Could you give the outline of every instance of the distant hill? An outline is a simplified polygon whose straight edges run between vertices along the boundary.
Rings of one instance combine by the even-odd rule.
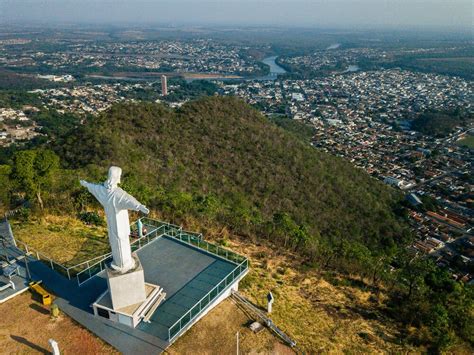
[[[161,210],[167,217],[175,220],[193,215],[208,223],[229,226],[237,233],[264,235],[287,246],[312,254],[322,240],[337,244],[342,240],[361,243],[373,250],[390,248],[400,240],[404,228],[394,212],[399,198],[397,193],[342,159],[320,152],[292,134],[278,127],[248,105],[236,98],[210,97],[188,103],[176,111],[158,104],[145,103],[116,105],[107,112],[89,121],[58,144],[57,152],[70,168],[86,169],[98,179],[103,179],[108,165],[115,164],[124,169],[123,185],[153,209]]]

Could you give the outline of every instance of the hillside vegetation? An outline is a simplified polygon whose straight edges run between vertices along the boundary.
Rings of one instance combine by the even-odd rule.
[[[280,122],[273,123],[254,109],[236,98],[210,97],[187,103],[176,111],[156,103],[118,104],[96,118],[88,118],[78,128],[62,127],[59,116],[53,119],[60,124],[49,131],[50,141],[25,150],[7,152],[0,167],[0,182],[4,187],[0,192],[3,208],[24,207],[17,216],[16,230],[27,228],[43,238],[50,238],[39,229],[53,230],[56,240],[60,240],[55,219],[37,219],[51,214],[77,216],[85,223],[103,226],[103,219],[94,212],[103,210],[94,199],[78,182],[82,177],[90,181],[104,181],[109,165],[123,167],[122,187],[148,206],[160,218],[221,238],[223,246],[238,238],[255,245],[268,245],[272,250],[292,252],[299,271],[289,280],[284,269],[277,271],[275,288],[284,283],[292,284],[296,277],[319,271],[330,282],[350,283],[353,279],[371,291],[374,304],[382,304],[380,319],[386,322],[389,316],[400,327],[400,338],[433,351],[451,348],[454,344],[474,344],[473,288],[452,280],[449,273],[428,260],[407,255],[405,247],[411,238],[398,192],[381,183],[343,159],[329,155],[310,146],[299,128]],[[71,248],[63,261],[76,261],[93,245],[97,249],[101,238],[96,236],[94,245],[83,239],[83,229],[71,221],[69,228],[74,231],[75,241],[61,246]],[[315,299],[315,307],[322,283],[309,281],[303,289],[298,280],[293,293],[285,294],[288,300],[295,300],[299,293]],[[263,271],[255,278],[249,275],[247,289],[255,297],[269,290],[263,281],[269,276]],[[310,350],[325,342],[311,343],[306,332],[299,334],[296,325],[293,334]],[[297,319],[291,319],[291,310],[299,306],[294,304],[276,320],[284,324],[299,324]],[[252,259],[269,260],[266,253]],[[301,315],[311,313],[301,308]],[[360,303],[355,312],[364,308]],[[38,241],[37,245],[52,245]],[[67,124],[74,125],[72,118]]]
[[[102,179],[108,166],[113,164],[121,166],[125,172],[124,183],[140,199],[151,208],[161,210],[174,219],[192,215],[229,226],[235,231],[245,234],[261,232],[290,246],[311,253],[321,239],[337,241],[344,240],[361,243],[372,250],[391,247],[402,238],[402,228],[394,212],[398,196],[394,192],[343,160],[318,151],[268,122],[261,114],[235,98],[207,98],[187,104],[176,112],[156,104],[132,104],[115,106],[107,113],[81,127],[77,133],[68,137],[59,146],[58,151],[70,168],[84,168],[97,173],[92,179]]]

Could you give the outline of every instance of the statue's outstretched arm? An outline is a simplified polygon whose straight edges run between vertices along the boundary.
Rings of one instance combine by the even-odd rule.
[[[149,211],[149,210],[135,198],[124,191],[120,199],[118,204],[121,209],[127,209],[131,210],[140,211],[148,215]]]
[[[90,193],[94,195],[99,201],[100,202],[102,203],[102,197],[100,192],[102,189],[102,185],[101,185],[90,183],[84,180],[80,180],[80,182],[81,186],[86,187]]]
[[[141,205],[139,210],[145,214],[149,214],[150,211],[149,210],[146,206],[142,205]]]

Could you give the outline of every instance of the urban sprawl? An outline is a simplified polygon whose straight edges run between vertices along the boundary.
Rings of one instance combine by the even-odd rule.
[[[440,265],[449,267],[455,278],[467,282],[474,282],[474,274],[467,272],[474,261],[474,236],[472,232],[472,150],[458,143],[473,134],[472,127],[457,127],[450,135],[440,138],[422,134],[412,129],[411,121],[426,110],[462,110],[472,113],[473,83],[459,77],[417,72],[395,68],[388,69],[360,70],[356,64],[359,58],[386,58],[391,52],[373,49],[344,50],[335,45],[306,56],[281,56],[277,62],[286,68],[297,67],[309,70],[325,68],[327,75],[305,79],[293,79],[289,76],[270,75],[261,70],[266,66],[250,55],[250,46],[226,45],[211,40],[130,42],[108,44],[86,43],[72,44],[65,51],[46,53],[42,51],[9,51],[10,46],[28,45],[28,40],[17,39],[0,42],[0,64],[9,68],[26,67],[36,78],[54,83],[54,87],[29,90],[40,98],[41,105],[27,105],[21,108],[0,107],[0,147],[23,142],[41,134],[41,127],[29,116],[43,109],[54,109],[61,113],[71,112],[80,115],[96,115],[118,102],[131,100],[129,93],[140,91],[156,92],[155,100],[176,107],[185,103],[189,98],[172,101],[166,100],[163,90],[163,75],[168,76],[167,95],[178,93],[182,88],[182,82],[169,80],[179,74],[187,80],[208,78],[214,80],[217,95],[234,95],[242,98],[269,116],[280,115],[302,122],[312,127],[315,132],[311,143],[315,148],[343,157],[381,181],[405,192],[412,226],[418,237],[412,247],[413,253],[429,254]],[[113,81],[94,82],[104,76],[86,68],[105,68],[113,63],[118,74]],[[138,69],[157,70],[141,77],[132,74]],[[436,211],[418,208],[431,202],[439,206]],[[86,70],[78,75],[75,69]]]

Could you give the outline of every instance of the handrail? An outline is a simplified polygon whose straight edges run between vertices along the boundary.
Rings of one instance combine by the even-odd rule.
[[[135,240],[130,243],[132,251],[136,251],[158,237],[159,237],[166,233],[166,228],[170,225],[165,223],[154,229],[149,232],[143,236]],[[80,286],[98,273],[105,269],[105,264],[107,260],[111,257],[111,253],[108,256],[85,269],[79,272],[76,276],[77,281],[79,286]],[[87,275],[85,280],[81,281],[82,275],[87,272],[88,274],[88,278]],[[98,268],[100,269],[93,273],[92,274],[91,269]],[[162,229],[165,231],[158,236],[158,231]],[[138,243],[138,246],[135,250],[134,248]],[[156,234],[153,237],[152,234]],[[146,242],[143,245],[142,242]],[[152,237],[150,240],[150,235]]]
[[[194,234],[181,233],[177,236],[171,236],[176,239],[202,250],[236,264],[246,260],[246,258],[225,248],[205,241],[200,238],[201,234],[198,235]],[[197,244],[193,243],[192,237],[197,239]],[[219,251],[223,251],[222,255]],[[203,248],[202,244],[205,246]]]
[[[190,309],[173,324],[168,328],[168,341],[170,342],[179,335],[183,328],[183,326],[181,323],[183,319],[189,315],[189,319],[187,321],[184,325],[185,326],[197,317],[202,312],[202,308],[201,303],[207,299],[205,298],[209,298],[208,302],[204,305],[204,309],[215,299],[227,289],[227,287],[231,285],[235,279],[244,273],[248,268],[248,259],[245,259],[228,274],[213,288],[204,296]],[[171,335],[172,329],[178,325],[179,323],[179,328],[177,332],[173,335]],[[193,317],[192,313],[194,309],[199,306],[199,312],[195,313]],[[217,289],[215,296],[211,299],[210,295]],[[223,283],[225,284],[224,288],[219,292],[219,288]],[[233,276],[228,285],[227,279],[231,276]],[[240,271],[235,277],[234,274],[238,270]],[[245,264],[244,270],[240,270],[244,264]]]
[[[62,269],[65,270],[69,280],[71,278],[71,274],[73,270],[81,266],[86,265],[88,269],[91,263],[95,260],[100,259],[101,261],[109,257],[111,253],[104,254],[93,258],[83,262],[70,266],[66,266],[54,260],[48,256],[37,250],[21,240],[15,238],[15,242],[24,247],[25,251],[29,254],[35,256],[38,261],[42,259],[48,261],[52,269],[55,270],[53,264],[58,266]]]
[[[101,266],[112,256],[111,252],[90,259],[71,266],[66,266],[53,260],[48,256],[40,252],[26,243],[13,237],[14,241],[24,248],[27,254],[33,255],[38,260],[46,261],[51,269],[58,271],[58,269],[63,270],[69,281],[75,275],[80,286],[80,279],[81,275],[87,272],[89,276],[84,282],[93,276],[90,270],[99,266],[99,273],[105,266]],[[138,245],[137,250],[150,242],[150,235],[159,230],[164,230],[159,236],[155,235],[151,240],[164,234],[174,237],[191,236],[202,240],[202,234],[193,232],[184,231],[181,226],[175,225],[170,223],[152,219],[147,217],[142,217],[143,224],[157,227],[143,236],[132,241],[131,244],[132,248]],[[82,267],[86,266],[86,268],[78,272],[75,270]],[[138,221],[135,221],[130,227],[135,227]]]
[[[164,235],[171,237],[185,243],[231,262],[235,264],[242,262],[245,258],[229,250],[202,240],[202,234],[199,233],[183,231],[181,227],[169,223],[153,220],[145,217],[141,219],[144,221],[144,225],[148,225],[157,226],[157,227],[141,237],[132,241],[131,246],[133,253],[155,239]],[[106,264],[109,260],[110,262],[111,254],[92,265],[76,274],[76,278],[79,286],[81,285],[106,268]]]
[[[106,258],[110,256],[111,254],[111,252],[104,254],[93,258],[83,262],[77,264],[73,266],[70,266],[69,269],[75,268],[81,266],[81,265],[90,263],[95,260],[97,259],[101,259],[101,260]]]
[[[65,270],[67,276],[69,280],[70,278],[70,268],[67,267],[53,260],[49,257],[35,249],[31,247],[26,243],[20,240],[15,240],[15,242],[23,247],[24,247],[26,254],[34,257],[39,261],[48,261],[47,265],[49,265],[52,270],[58,270],[53,266],[55,265],[61,269]]]

